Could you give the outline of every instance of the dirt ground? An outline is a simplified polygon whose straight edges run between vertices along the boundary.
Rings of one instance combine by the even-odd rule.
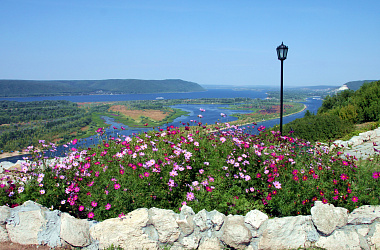
[[[127,109],[127,107],[123,105],[113,105],[110,109],[110,110],[121,113],[122,114],[126,116],[128,116],[134,119],[137,119],[142,116],[148,117],[156,121],[160,121],[164,119],[168,114],[164,114],[162,111],[158,110],[131,110]]]
[[[4,243],[0,243],[0,250],[48,250],[53,249],[48,246],[38,245],[23,245],[15,243],[7,242],[2,242]],[[59,247],[61,248],[53,248],[57,250],[62,250],[67,249],[65,250],[73,249],[69,247],[65,248]]]

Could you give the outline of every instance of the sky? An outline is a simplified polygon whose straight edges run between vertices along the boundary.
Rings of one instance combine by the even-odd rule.
[[[169,79],[180,79],[204,85],[267,85],[273,86],[280,85],[281,62],[277,58],[276,49],[282,42],[289,47],[288,57],[284,62],[284,86],[339,85],[356,80],[380,80],[380,0],[350,0],[287,1],[225,0],[40,0],[0,0],[0,79],[49,80],[148,79],[152,80]]]

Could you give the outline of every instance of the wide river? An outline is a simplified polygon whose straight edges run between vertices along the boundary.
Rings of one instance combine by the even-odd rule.
[[[204,92],[180,93],[141,94],[119,95],[96,95],[74,96],[56,96],[36,97],[14,98],[0,98],[2,100],[18,101],[23,102],[49,100],[66,100],[74,102],[93,102],[116,101],[139,100],[155,100],[158,96],[167,99],[186,99],[209,98],[232,98],[237,97],[258,98],[263,99],[267,96],[265,91],[236,91],[229,89],[211,89]],[[248,113],[252,111],[241,111],[222,109],[228,105],[214,105],[210,104],[204,105],[182,104],[171,107],[181,109],[190,113],[186,116],[177,117],[173,122],[164,125],[162,128],[166,128],[166,126],[179,126],[183,123],[188,123],[193,124],[197,122],[212,124],[216,122],[227,122],[236,120],[236,118],[229,116],[234,113]],[[128,126],[118,123],[109,117],[103,117],[111,126],[105,130],[107,135],[131,135],[140,133],[145,131],[152,130],[152,128],[129,128]],[[315,114],[322,103],[322,100],[316,99],[308,99],[305,103],[306,109],[299,113],[284,117],[282,122],[285,124],[298,118],[302,118],[307,110]],[[93,136],[80,141],[80,146],[89,146],[97,143],[99,137]],[[264,121],[257,124],[267,127],[272,127],[280,122],[278,118],[272,120]],[[7,158],[0,159],[0,162],[5,161],[15,162],[22,159],[22,156],[16,156]],[[62,155],[66,148],[59,145],[58,150],[59,155]],[[227,117],[221,117],[221,113],[227,114]],[[120,130],[122,125],[127,130]],[[204,116],[200,119],[197,115]],[[202,113],[200,109],[206,110]],[[250,132],[255,133],[256,129]]]

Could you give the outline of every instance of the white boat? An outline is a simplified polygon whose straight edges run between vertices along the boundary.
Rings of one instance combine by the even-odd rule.
[[[165,98],[163,97],[156,97],[156,100],[163,100]]]

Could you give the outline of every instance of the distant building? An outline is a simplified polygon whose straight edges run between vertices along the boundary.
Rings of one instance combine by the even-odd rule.
[[[345,83],[344,85],[340,87],[337,91],[349,90],[347,89],[349,89]]]

